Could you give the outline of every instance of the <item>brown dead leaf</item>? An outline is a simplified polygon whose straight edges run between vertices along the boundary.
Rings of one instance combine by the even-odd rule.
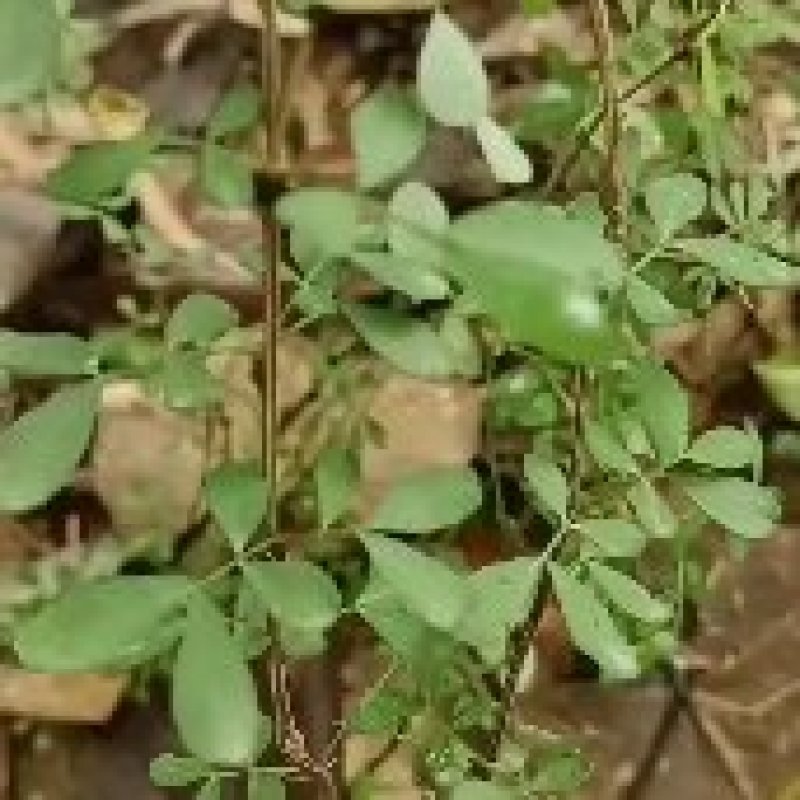
[[[116,708],[128,684],[128,679],[123,676],[79,675],[48,675],[28,672],[11,666],[0,665],[0,714],[19,718],[60,722],[95,724],[107,722]]]

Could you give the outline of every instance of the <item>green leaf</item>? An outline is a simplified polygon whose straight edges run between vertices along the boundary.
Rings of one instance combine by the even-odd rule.
[[[61,32],[63,23],[54,0],[0,0],[0,107],[22,104],[45,92],[52,84],[57,72],[61,55]]]
[[[467,597],[467,585],[464,578],[443,562],[407,545],[376,534],[364,534],[361,538],[371,558],[373,566],[379,576],[408,608],[438,630],[452,631],[460,620]]]
[[[503,662],[511,633],[526,620],[535,600],[541,576],[542,563],[537,559],[523,557],[488,566],[468,576],[467,581],[468,600],[462,619],[456,632],[459,639],[474,646],[488,665],[497,666]]]
[[[260,89],[253,83],[247,82],[234,87],[225,94],[208,123],[208,136],[213,139],[219,139],[229,135],[243,133],[253,128],[258,122],[261,110],[262,98]]]
[[[359,184],[362,188],[372,189],[383,185],[408,168],[421,151],[426,139],[427,123],[424,115],[415,101],[405,93],[396,89],[383,89],[375,93],[362,102],[352,115],[352,134],[357,163]]]
[[[638,466],[632,454],[628,452],[615,434],[606,426],[591,420],[587,420],[584,425],[584,437],[590,454],[600,467],[606,470],[626,475],[634,475],[639,473]]]
[[[168,344],[173,348],[187,345],[199,348],[208,347],[238,324],[239,316],[236,310],[221,298],[206,294],[192,294],[183,300],[173,312],[167,325],[165,333]]]
[[[221,379],[208,370],[203,354],[189,351],[176,351],[169,354],[163,363],[161,371],[154,378],[156,388],[165,405],[174,410],[187,412],[207,409],[221,404],[224,396],[224,388]]]
[[[468,780],[456,786],[451,796],[451,800],[513,800],[514,795],[507,789],[497,784],[484,781],[472,780]]]
[[[607,609],[590,586],[582,583],[557,564],[551,563],[549,568],[559,602],[572,640],[579,649],[594,659],[611,678],[628,679],[637,677],[639,669],[635,650],[628,644],[617,628]]]
[[[406,182],[395,191],[388,206],[388,240],[391,251],[396,255],[410,261],[417,261],[423,264],[438,264],[442,259],[443,236],[446,232],[450,222],[448,210],[440,196],[432,189],[424,184],[416,182]]]
[[[110,578],[75,586],[34,615],[22,621],[15,629],[15,649],[20,660],[26,667],[44,672],[59,673],[98,671],[136,665],[151,655],[153,642],[158,641],[167,620],[178,613],[186,603],[191,587],[186,579],[174,576],[126,577]],[[164,641],[166,647],[172,642]]]
[[[424,653],[429,641],[431,630],[430,626],[407,606],[385,581],[373,574],[366,588],[359,596],[356,602],[356,610],[395,654],[408,661],[413,661],[420,653]]]
[[[746,286],[768,288],[792,287],[800,284],[800,271],[788,262],[781,260],[751,246],[728,238],[721,237],[680,241],[679,246],[686,252],[700,261],[712,267],[724,281],[741,283]]]
[[[641,421],[647,432],[661,465],[665,467],[672,466],[683,457],[688,447],[690,428],[690,411],[688,394],[677,379],[666,367],[651,361],[645,361],[636,365],[630,386],[633,397],[632,411]]]
[[[12,376],[25,378],[46,377],[83,377],[92,371],[94,351],[92,345],[84,340],[67,334],[30,334],[0,329],[0,369],[9,372]]]
[[[578,220],[570,220],[551,208],[530,203],[507,201],[471,213],[456,221],[450,228],[451,248],[446,268],[461,284],[478,309],[494,320],[504,334],[515,343],[533,345],[553,357],[573,363],[606,364],[624,351],[618,326],[611,324],[605,304],[601,299],[601,287],[620,284],[621,268],[617,253],[598,233],[594,227]]]
[[[404,294],[416,302],[445,299],[450,293],[450,286],[446,279],[429,268],[423,262],[398,256],[392,253],[378,252],[356,252],[351,254],[352,261],[362,270],[379,283]]]
[[[242,553],[255,534],[266,516],[269,505],[268,486],[261,474],[258,463],[250,462],[227,462],[216,468],[205,480],[205,499],[213,515],[235,552]]]
[[[172,672],[172,711],[179,735],[189,752],[209,763],[236,766],[252,763],[258,753],[261,724],[255,683],[239,645],[229,633],[227,621],[213,604],[201,594],[195,594],[189,607],[183,640],[178,650]]]
[[[669,607],[659,600],[655,598],[640,584],[628,576],[604,564],[592,561],[588,565],[589,572],[594,582],[613,605],[627,614],[648,624],[661,625],[669,621],[671,617],[671,611]]]
[[[668,238],[702,215],[708,202],[708,190],[704,181],[690,174],[677,173],[661,177],[650,183],[645,190],[645,199],[649,213],[656,224],[662,239]]]
[[[72,481],[75,470],[88,446],[94,431],[101,386],[99,382],[91,381],[60,389],[40,405],[24,414],[0,433],[0,513],[21,513],[41,506]]]
[[[222,800],[222,784],[221,779],[215,777],[208,780],[197,793],[194,800]]]
[[[251,208],[255,201],[255,189],[253,172],[245,157],[237,151],[209,142],[202,147],[200,155],[200,183],[205,196],[213,203],[225,209]]]
[[[524,458],[524,475],[527,484],[544,510],[556,515],[560,520],[566,519],[569,499],[569,489],[566,478],[562,470],[554,463],[536,454],[526,454]]]
[[[644,531],[638,526],[628,521],[620,519],[591,519],[581,522],[581,531],[603,555],[612,558],[635,558],[642,553],[646,545],[646,537]]]
[[[463,215],[451,224],[449,238],[456,256],[466,255],[482,264],[482,277],[488,281],[493,273],[497,271],[519,280],[518,270],[552,280],[565,281],[587,288],[614,290],[622,285],[626,271],[620,251],[602,236],[602,230],[595,225],[579,218],[568,218],[560,208],[530,201],[502,200]]]
[[[320,647],[324,647],[324,633],[337,622],[342,610],[342,603],[338,588],[332,578],[322,569],[307,561],[290,560],[281,562],[273,561],[247,565],[244,569],[245,578],[260,600],[277,621],[281,629],[281,640],[290,651],[299,655],[306,655],[318,652]]]
[[[321,257],[346,256],[357,242],[362,209],[360,199],[352,193],[333,188],[301,188],[284,195],[276,204],[275,213],[278,220],[296,233],[308,247]]]
[[[400,730],[405,722],[413,712],[415,707],[409,694],[393,687],[381,687],[378,691],[372,692],[368,691],[366,700],[361,703],[349,719],[348,730],[355,734],[370,735],[374,736],[383,734],[394,735]]]
[[[259,772],[252,772],[248,778],[248,791],[247,800],[286,800],[287,794],[286,788],[284,783],[279,776],[267,773]]]
[[[565,752],[548,753],[543,760],[537,759],[536,772],[532,779],[526,783],[526,789],[538,794],[548,795],[552,793],[569,797],[578,792],[586,783],[591,776],[592,771],[585,758],[580,751],[573,750]]]
[[[709,466],[719,469],[735,469],[752,466],[760,457],[760,442],[755,434],[727,426],[723,426],[706,432],[694,442],[687,454],[687,458],[695,463]]]
[[[160,788],[182,788],[198,782],[207,777],[209,773],[209,766],[198,759],[187,757],[180,757],[170,754],[166,754],[158,757],[151,762],[149,771],[151,781]]]
[[[418,73],[418,90],[423,105],[433,118],[447,126],[472,127],[478,124],[486,115],[489,109],[489,82],[479,54],[465,35],[446,14],[439,12],[434,15],[421,52]]]
[[[477,135],[480,146],[496,180],[502,184],[520,185],[528,183],[532,180],[533,174],[532,165],[527,155],[517,143],[508,131],[500,126],[491,118],[487,116],[480,120],[477,127]]]
[[[687,315],[685,311],[675,306],[657,289],[636,275],[631,275],[628,280],[626,291],[628,300],[637,318],[645,325],[659,326],[674,325],[686,319]]]
[[[472,360],[452,347],[448,340],[429,323],[391,309],[387,309],[361,304],[346,304],[342,308],[358,333],[364,338],[368,346],[401,371],[420,377],[432,379],[443,379],[472,374],[474,365]]]
[[[686,493],[709,518],[741,538],[750,540],[765,538],[775,530],[776,521],[780,515],[780,505],[774,490],[736,477],[723,478],[695,478],[686,480],[683,484]]]
[[[360,469],[357,457],[352,450],[336,447],[327,447],[319,456],[315,470],[315,481],[318,513],[321,527],[327,529],[342,519],[352,508],[358,488]]]
[[[438,467],[423,470],[402,478],[391,488],[378,507],[370,523],[371,529],[404,533],[422,534],[457,526],[474,514],[482,503],[482,489],[476,473],[470,469],[458,467]]]
[[[159,144],[159,137],[151,133],[145,133],[128,140],[95,143],[75,149],[68,160],[47,176],[46,190],[49,196],[61,202],[79,205],[94,206],[124,191],[133,175],[144,167]]]
[[[641,481],[629,489],[627,498],[633,509],[635,516],[644,529],[657,538],[671,538],[675,533],[677,526],[677,522],[671,508],[651,484],[645,481]]]

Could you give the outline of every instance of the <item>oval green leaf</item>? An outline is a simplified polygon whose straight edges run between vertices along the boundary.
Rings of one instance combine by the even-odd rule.
[[[0,433],[0,513],[20,513],[39,507],[72,481],[75,470],[89,444],[94,430],[100,393],[100,383],[93,381],[63,388],[37,407],[29,411]]]
[[[229,632],[226,620],[213,604],[202,595],[195,595],[189,608],[184,636],[172,670],[172,710],[179,734],[189,752],[208,763],[236,766],[252,763],[259,750],[261,721],[255,684],[242,651]]]
[[[122,668],[138,664],[153,654],[154,644],[161,642],[166,647],[172,643],[163,635],[166,620],[180,611],[189,596],[190,585],[186,579],[172,576],[126,577],[106,579],[76,586],[18,625],[15,631],[15,649],[21,662],[30,669],[53,673],[86,672]]]

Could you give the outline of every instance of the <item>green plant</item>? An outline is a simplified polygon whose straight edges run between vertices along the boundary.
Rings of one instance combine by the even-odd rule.
[[[604,0],[593,0],[599,73],[554,65],[556,92],[542,92],[508,128],[491,117],[489,80],[476,49],[445,11],[434,12],[419,61],[416,89],[379,90],[360,105],[352,122],[359,190],[306,186],[285,193],[265,212],[269,247],[264,275],[271,313],[258,331],[246,330],[233,306],[210,294],[192,293],[164,318],[147,319],[131,308],[128,328],[92,338],[2,332],[0,366],[16,383],[52,381],[54,392],[0,433],[0,512],[17,514],[41,507],[70,482],[90,442],[104,387],[114,379],[135,380],[165,407],[222,426],[223,383],[211,366],[215,357],[244,353],[264,364],[263,462],[223,458],[207,469],[201,497],[209,536],[221,533],[227,550],[199,574],[188,574],[168,557],[148,574],[72,577],[61,595],[19,610],[11,634],[21,664],[47,672],[127,670],[153,665],[171,675],[173,716],[185,750],[155,761],[152,778],[163,787],[193,787],[204,800],[221,796],[222,785],[246,780],[252,800],[280,797],[298,776],[333,798],[342,794],[341,764],[320,762],[296,727],[289,683],[296,660],[325,658],[338,629],[366,624],[384,657],[385,672],[344,721],[341,732],[386,736],[390,745],[350,787],[353,797],[381,796],[372,773],[400,742],[412,745],[419,783],[458,800],[571,795],[587,777],[579,755],[522,733],[513,725],[522,669],[543,605],[555,597],[574,645],[593,660],[603,681],[627,681],[675,664],[687,604],[701,594],[707,522],[717,523],[737,550],[769,535],[780,512],[774,491],[762,485],[762,447],[756,431],[726,426],[695,434],[688,392],[650,347],[654,331],[702,314],[717,295],[796,285],[791,242],[773,223],[778,185],[737,175],[725,110],[742,89],[735,56],[797,9],[756,3],[747,13],[716,5],[707,15],[662,1],[641,21],[637,3],[622,3],[631,30],[617,54]],[[484,474],[469,465],[425,469],[398,481],[365,517],[358,502],[361,452],[378,434],[363,413],[339,415],[323,426],[321,446],[293,467],[279,462],[275,359],[279,326],[290,323],[311,332],[322,354],[324,386],[337,399],[390,370],[434,381],[469,381],[487,389],[485,431],[491,445],[508,436],[516,445],[501,461],[489,446]],[[169,131],[146,131],[133,138],[81,148],[48,178],[46,191],[74,215],[98,218],[118,246],[152,253],[144,227],[121,228],[117,212],[135,196],[139,172],[175,148]],[[267,65],[265,110],[253,86],[238,87],[224,99],[199,143],[191,143],[202,190],[221,207],[254,204],[252,133],[264,114],[269,136],[268,173],[284,174],[275,58]],[[436,190],[406,176],[434,126],[456,127],[475,140],[498,182],[513,188],[513,197],[453,216]],[[0,0],[0,59],[5,20],[17,15],[31,27],[24,58],[0,62],[0,104],[37,103],[62,80],[54,62],[26,58],[34,51],[56,54],[70,17],[51,0]],[[622,105],[663,75],[687,83],[699,98],[693,115],[657,110],[625,123]],[[459,553],[459,530],[477,517],[494,526],[509,557],[471,571]],[[525,146],[561,141],[576,132],[546,181],[535,175]],[[696,145],[653,152],[653,138],[670,124],[690,128]],[[563,192],[564,181],[582,168],[585,186],[599,186],[600,194]],[[272,675],[270,702],[260,704],[254,664]],[[273,4],[265,2],[267,51],[278,53]],[[677,46],[664,39],[663,20],[687,32]],[[508,481],[521,491],[522,509],[508,508]],[[367,300],[352,288],[365,277],[374,286]],[[552,3],[524,3],[529,14],[543,13]],[[744,17],[764,12],[761,28]],[[283,264],[281,230],[290,238]],[[286,533],[300,518],[301,534]]]

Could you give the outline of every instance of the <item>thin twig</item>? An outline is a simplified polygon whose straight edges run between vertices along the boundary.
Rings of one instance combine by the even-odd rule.
[[[709,33],[727,11],[730,5],[730,0],[721,0],[717,8],[687,30],[676,47],[647,73],[635,81],[618,95],[617,104],[620,108],[632,100],[644,89],[655,82],[673,66],[686,58],[702,38]],[[603,123],[607,109],[604,103],[600,108],[594,111],[579,124],[573,143],[556,160],[543,190],[545,196],[552,196],[558,190],[577,162],[584,148]]]
[[[601,186],[605,199],[606,210],[615,238],[623,242],[627,239],[626,228],[626,196],[624,167],[621,150],[622,138],[622,120],[617,82],[617,72],[614,37],[610,19],[610,14],[606,0],[589,0],[589,7],[596,48],[598,68],[603,95],[603,118],[605,125],[605,172]]]

